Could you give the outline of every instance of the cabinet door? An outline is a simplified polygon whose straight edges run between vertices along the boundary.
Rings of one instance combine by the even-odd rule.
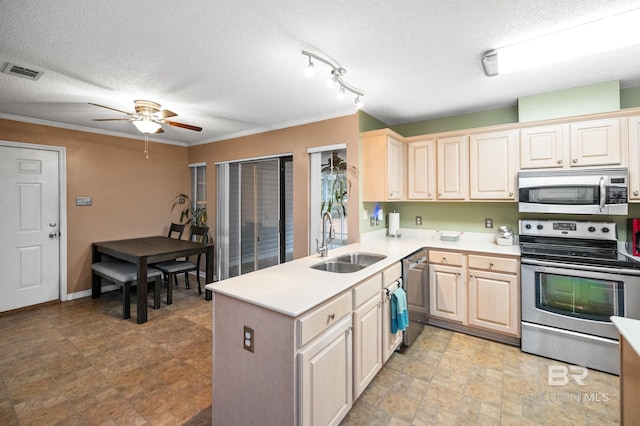
[[[520,134],[520,168],[525,169],[548,168],[559,168],[563,167],[563,125],[551,125],[521,129]]]
[[[435,140],[428,140],[412,142],[408,146],[408,198],[412,199],[427,200],[434,199],[436,183],[436,176],[435,172],[436,168],[435,155]]]
[[[519,337],[519,310],[520,302],[517,275],[489,272],[470,269],[468,282],[469,290],[469,312],[468,323],[474,326]]]
[[[358,308],[354,313],[354,330],[353,334],[354,342],[354,359],[353,363],[354,375],[354,400],[357,399],[371,381],[382,367],[382,339],[381,296],[378,290],[375,296]]]
[[[469,199],[480,199],[515,200],[515,194],[517,147],[517,131],[504,131],[480,134],[470,135],[469,146],[470,188]]]
[[[383,364],[389,359],[398,346],[402,343],[403,333],[399,331],[395,333],[391,333],[391,306],[390,295],[383,294],[382,315],[382,326],[383,348]],[[391,292],[396,287],[391,286],[389,290]]]
[[[636,201],[640,200],[640,116],[629,117],[629,192],[628,196],[630,200]]]
[[[462,268],[440,265],[429,265],[430,275],[429,285],[430,291],[429,296],[430,316],[462,323],[466,322],[466,307],[467,303],[462,274]]]
[[[298,389],[300,425],[338,425],[351,408],[353,402],[352,369],[352,354],[351,316],[349,314],[324,333],[303,348],[298,355],[299,370]]]
[[[622,143],[620,129],[620,120],[616,118],[609,119],[597,120],[574,123],[570,125],[570,137],[571,167],[606,165],[617,165],[621,164],[621,150]]]
[[[459,137],[446,138],[437,140],[437,183],[438,199],[449,200],[463,200],[467,198],[467,189],[468,175],[467,166],[468,162],[467,153],[467,140],[465,136]]]
[[[387,137],[387,200],[401,200],[404,198],[405,186],[405,144],[391,137]]]

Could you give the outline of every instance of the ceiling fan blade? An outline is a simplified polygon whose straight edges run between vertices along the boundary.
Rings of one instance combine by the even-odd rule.
[[[170,125],[176,127],[197,131],[201,131],[202,129],[203,128],[187,124],[171,121],[166,120],[162,120],[162,122]]]
[[[124,111],[110,107],[93,103],[88,103],[91,105],[93,105],[99,107],[108,109],[122,113],[130,116],[134,116],[135,114]]]
[[[160,119],[161,119],[178,116],[177,115],[177,114],[169,110],[161,110],[153,114],[154,117]]]
[[[161,128],[159,128],[155,133],[155,134],[164,133],[164,130]]]
[[[110,118],[106,119],[93,119],[93,121],[132,121],[135,119],[131,118]]]

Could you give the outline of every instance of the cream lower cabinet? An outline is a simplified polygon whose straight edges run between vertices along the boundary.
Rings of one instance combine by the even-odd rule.
[[[297,320],[298,341],[302,346],[297,355],[298,369],[298,391],[299,425],[338,425],[347,414],[353,405],[353,381],[352,320],[352,299],[350,291]]]
[[[353,323],[354,356],[353,358],[354,380],[353,395],[356,400],[382,367],[382,329],[381,325],[382,317],[382,302],[381,297],[382,277],[380,273],[357,285],[353,291],[353,300],[354,304]]]
[[[512,338],[520,337],[520,321],[519,260],[511,257],[491,256],[432,250],[429,254],[430,282],[430,308],[429,317],[438,319],[464,326],[491,332],[497,332]]]
[[[429,316],[462,323],[466,322],[466,302],[465,279],[464,256],[460,253],[440,251],[429,251]]]
[[[391,332],[391,295],[402,283],[402,271],[401,264],[399,263],[392,267],[388,268],[382,272],[383,283],[382,298],[382,356],[383,364],[388,360],[395,351],[402,344],[403,334],[401,330],[394,333]]]
[[[469,254],[468,259],[468,323],[473,326],[519,337],[520,333],[520,304],[518,274],[519,276],[519,263],[517,259],[482,256]]]

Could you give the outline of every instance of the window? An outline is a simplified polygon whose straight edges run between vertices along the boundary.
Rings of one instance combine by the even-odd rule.
[[[191,177],[191,188],[190,199],[192,203],[192,208],[194,212],[203,212],[202,221],[200,222],[194,218],[194,222],[201,224],[207,224],[207,219],[206,210],[207,206],[206,191],[206,163],[195,163],[189,165]]]

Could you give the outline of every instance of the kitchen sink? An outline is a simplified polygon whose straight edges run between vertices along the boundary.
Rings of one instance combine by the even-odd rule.
[[[351,263],[339,262],[332,260],[331,261],[327,261],[311,266],[311,268],[315,269],[329,272],[342,273],[349,273],[359,271],[367,266]]]
[[[367,267],[387,257],[386,256],[377,254],[356,252],[354,253],[349,253],[311,266],[311,268],[323,271],[338,273],[349,273],[358,271]]]
[[[356,252],[354,253],[350,253],[337,257],[335,261],[361,265],[365,266],[369,266],[385,258],[385,255],[374,254],[368,253]]]

